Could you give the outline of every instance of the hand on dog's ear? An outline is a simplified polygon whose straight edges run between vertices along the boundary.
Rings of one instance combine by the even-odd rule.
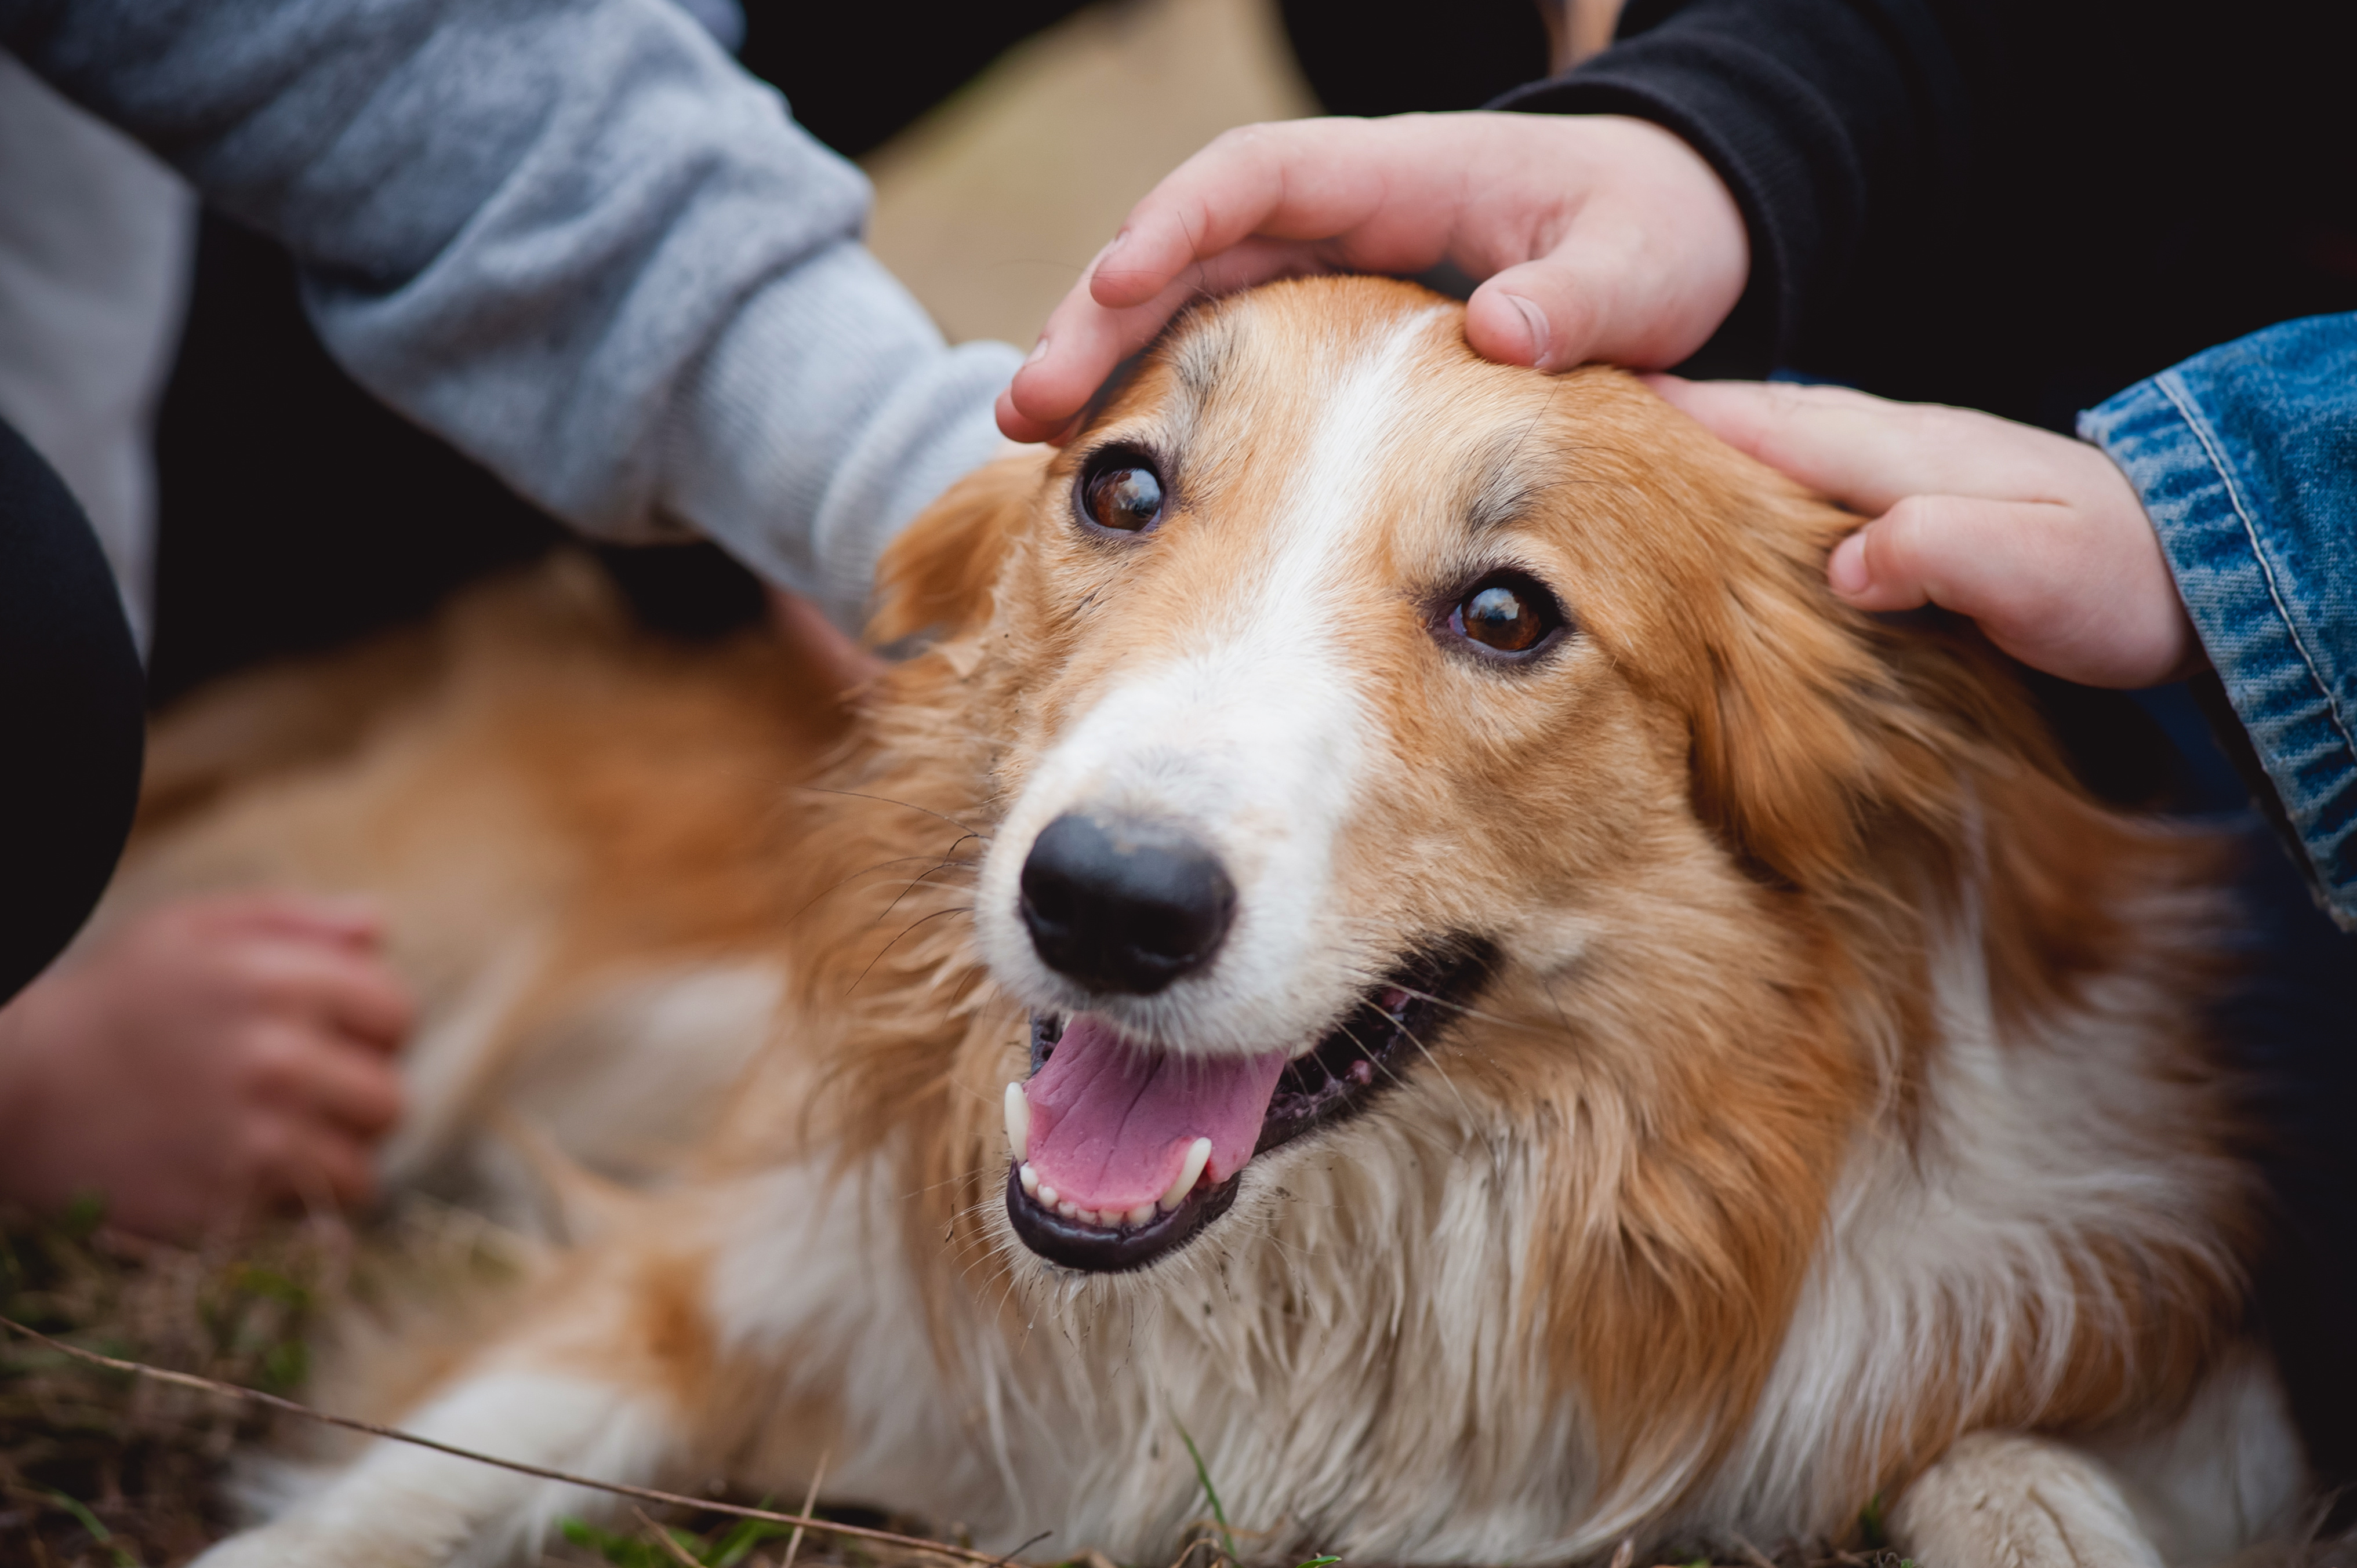
[[[1755,873],[1792,886],[1831,892],[1871,879],[1867,858],[1879,823],[1912,817],[1938,838],[1953,829],[1964,737],[1947,720],[1964,707],[2003,707],[2007,696],[1988,684],[1986,655],[1960,657],[1955,639],[1917,639],[1881,626],[1843,601],[1825,578],[1825,559],[1857,520],[1673,416],[1659,421],[1650,441],[1663,462],[1687,478],[1683,521],[1670,536],[1686,540],[1663,619],[1652,635],[1652,657],[1672,659],[1670,696],[1689,720],[1691,797],[1697,816]]]
[[[990,612],[993,590],[1013,528],[1034,501],[1042,472],[1054,455],[1045,447],[1018,447],[954,483],[887,548],[877,564],[877,609],[869,623],[865,639],[870,647],[885,647],[920,634],[950,636],[980,623]]]
[[[1828,561],[1828,581],[1843,601],[1868,612],[1908,610],[1932,604],[1973,618],[1997,647],[2031,667],[2081,684],[2131,689],[2184,677],[2207,662],[2148,519],[2127,478],[2095,446],[1969,410],[1892,403],[1845,388],[1682,381],[1650,377],[1654,389],[1724,440],[1870,520],[1838,544]]]

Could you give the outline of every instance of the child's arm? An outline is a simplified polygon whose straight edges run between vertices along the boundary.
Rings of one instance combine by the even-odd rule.
[[[703,532],[781,585],[821,598],[842,622],[857,623],[882,543],[942,489],[998,450],[989,404],[1017,357],[1002,344],[947,348],[920,306],[858,242],[870,192],[860,172],[793,125],[779,95],[738,69],[684,12],[664,0],[204,0],[0,1],[0,38],[57,87],[156,148],[222,210],[282,240],[303,266],[306,302],[329,351],[367,388],[576,527],[621,539]]]

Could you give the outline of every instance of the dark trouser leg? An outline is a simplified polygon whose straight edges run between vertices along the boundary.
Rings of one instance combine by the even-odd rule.
[[[111,573],[80,508],[54,472],[13,429],[0,423],[0,1003],[12,996],[58,954],[86,918],[112,873],[129,829],[137,796],[144,736],[144,677]]]

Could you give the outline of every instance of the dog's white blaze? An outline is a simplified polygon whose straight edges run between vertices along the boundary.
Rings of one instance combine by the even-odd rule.
[[[994,846],[985,869],[978,928],[985,954],[1004,984],[1040,1006],[1071,1006],[1082,1000],[1036,958],[1016,911],[1021,864],[1038,832],[1060,813],[1087,809],[1131,812],[1191,825],[1217,847],[1238,890],[1237,916],[1216,964],[1153,997],[1095,1005],[1170,1049],[1234,1054],[1305,1044],[1365,984],[1330,897],[1333,842],[1352,811],[1373,715],[1348,660],[1309,631],[1340,617],[1341,584],[1372,521],[1376,485],[1396,445],[1407,368],[1440,311],[1404,317],[1341,368],[1322,407],[1290,500],[1277,512],[1259,569],[1239,573],[1233,594],[1178,655],[1108,689],[1041,761]]]

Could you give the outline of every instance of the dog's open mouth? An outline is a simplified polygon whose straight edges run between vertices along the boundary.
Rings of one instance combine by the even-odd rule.
[[[1007,1185],[1007,1209],[1017,1234],[1036,1254],[1066,1267],[1101,1273],[1139,1268],[1181,1247],[1229,1208],[1249,1160],[1357,1111],[1400,1077],[1407,1057],[1430,1044],[1437,1028],[1480,983],[1489,965],[1482,949],[1459,943],[1441,956],[1414,959],[1369,992],[1308,1052],[1211,1058],[1178,1056],[1135,1045],[1098,1015],[1034,1015],[1030,1080],[1008,1086],[1006,1109],[1012,1156]]]

